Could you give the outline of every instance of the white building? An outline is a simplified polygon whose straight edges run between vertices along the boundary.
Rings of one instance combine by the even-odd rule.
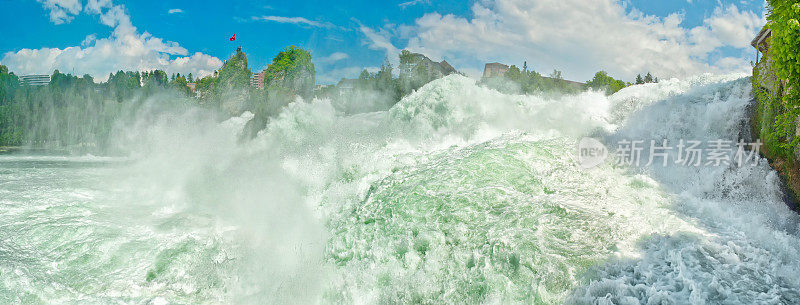
[[[50,75],[26,75],[22,76],[19,76],[19,81],[21,85],[26,86],[40,86],[47,85],[50,83],[51,77]]]

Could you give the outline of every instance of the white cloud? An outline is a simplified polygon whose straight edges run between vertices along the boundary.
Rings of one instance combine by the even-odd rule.
[[[185,12],[181,9],[177,8],[173,9],[169,9],[168,11],[168,14],[173,14],[181,13]]]
[[[429,3],[429,0],[412,0],[404,2],[403,2],[397,5],[400,7],[404,9],[410,6],[413,6],[418,4]]]
[[[85,8],[86,12],[93,14],[100,14],[102,13],[102,9],[111,7],[114,4],[109,0],[89,0]]]
[[[740,57],[725,57],[716,61],[713,65],[725,71],[747,71],[753,68],[750,65],[750,61]]]
[[[81,43],[81,45],[85,47],[90,45],[97,40],[96,34],[89,34],[91,35],[87,35],[85,38]]]
[[[345,53],[341,52],[335,52],[330,55],[325,57],[321,57],[318,61],[318,62],[323,63],[332,63],[349,58],[349,55]]]
[[[598,70],[606,70],[613,76],[631,80],[636,74],[651,71],[660,77],[684,76],[704,72],[721,72],[742,68],[727,59],[708,64],[709,54],[721,46],[744,48],[764,21],[754,13],[741,11],[733,4],[716,10],[701,26],[691,29],[682,28],[683,14],[677,13],[662,17],[647,15],[635,10],[626,10],[623,2],[612,0],[497,0],[476,2],[473,6],[471,18],[430,13],[416,20],[410,33],[407,49],[425,54],[436,60],[445,58],[458,68],[481,69],[484,62],[497,61],[520,65],[526,59],[529,66],[545,74],[556,68],[563,71],[566,78],[587,80]],[[398,50],[391,42],[389,32],[383,29],[377,31],[362,26],[361,31],[366,37],[370,48],[396,54]]]
[[[87,13],[99,15],[101,23],[114,29],[110,37],[98,39],[94,34],[88,35],[79,46],[61,48],[22,49],[16,52],[7,52],[0,61],[18,74],[48,74],[57,69],[78,74],[91,74],[98,81],[106,80],[109,73],[124,70],[141,71],[159,69],[164,70],[168,73],[193,73],[196,77],[210,74],[222,65],[222,61],[215,57],[200,52],[189,55],[188,51],[175,42],[165,41],[146,32],[140,34],[132,23],[123,5],[115,5],[108,0],[90,0],[84,9]],[[51,9],[46,2],[45,8]]]
[[[737,48],[746,48],[750,46],[750,41],[765,23],[765,19],[750,11],[739,11],[736,5],[731,4],[726,7],[717,7],[711,16],[704,21],[704,28],[712,32],[713,36],[718,39],[720,44],[730,46]]]
[[[38,0],[49,12],[50,19],[52,23],[58,24],[69,23],[73,19],[75,15],[79,14],[82,8],[81,4],[79,0]]]
[[[272,16],[263,16],[259,17],[254,15],[251,19],[259,21],[267,21],[283,23],[312,26],[313,27],[333,27],[333,25],[329,23],[325,23],[311,20],[301,17],[294,17]]]
[[[376,31],[366,26],[362,25],[358,28],[367,39],[364,43],[369,48],[375,50],[381,50],[385,51],[392,65],[397,66],[399,61],[398,56],[400,49],[394,46],[390,39],[391,33],[384,29]]]

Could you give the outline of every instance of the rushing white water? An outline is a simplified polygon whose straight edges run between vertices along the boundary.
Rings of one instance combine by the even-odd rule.
[[[689,140],[740,139],[749,95],[749,81],[738,76],[707,76],[629,87],[610,97],[594,92],[556,98],[508,95],[480,87],[465,77],[450,76],[428,84],[387,111],[345,116],[326,100],[293,103],[252,141],[241,142],[238,135],[251,114],[217,124],[201,112],[149,115],[118,135],[119,147],[130,147],[131,158],[0,156],[0,303],[41,304],[230,304],[332,303],[383,304],[423,303],[438,304],[800,304],[800,246],[797,215],[784,206],[777,176],[762,159],[757,166],[635,167],[617,165],[611,160],[586,171],[575,162],[575,146],[584,135],[600,138],[610,147],[620,139]]]

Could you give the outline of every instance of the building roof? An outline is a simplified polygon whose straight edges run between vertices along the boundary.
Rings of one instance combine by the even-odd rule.
[[[758,48],[759,45],[763,43],[766,38],[770,37],[771,33],[771,31],[768,27],[764,26],[761,30],[751,42],[751,46]]]
[[[510,66],[501,63],[495,62],[493,63],[488,63],[486,64],[487,68],[489,66],[499,66],[507,68]]]
[[[446,60],[442,60],[439,64],[442,69],[448,74],[456,73],[457,71],[456,69],[449,64]]]

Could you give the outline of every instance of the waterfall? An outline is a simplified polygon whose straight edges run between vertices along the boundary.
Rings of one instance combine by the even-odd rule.
[[[453,75],[431,82],[386,111],[346,115],[327,100],[298,101],[289,105],[250,141],[240,137],[251,113],[220,122],[204,111],[145,111],[114,132],[110,145],[126,151],[125,157],[0,156],[0,303],[73,303],[396,304],[414,303],[457,304],[788,304],[800,302],[798,216],[784,204],[780,181],[764,159],[755,156],[745,165],[710,163],[708,143],[726,141],[732,153],[740,140],[750,141],[744,133],[750,94],[750,81],[742,75],[707,75],[628,87],[610,96],[592,90],[574,95],[510,95],[480,86],[467,77]],[[579,145],[590,137],[609,151],[596,165],[581,166]],[[699,166],[681,164],[685,152],[675,148],[682,142],[702,142],[705,159]],[[617,152],[624,141],[643,143],[640,165],[621,162]],[[655,156],[648,148],[652,142],[673,147]]]

